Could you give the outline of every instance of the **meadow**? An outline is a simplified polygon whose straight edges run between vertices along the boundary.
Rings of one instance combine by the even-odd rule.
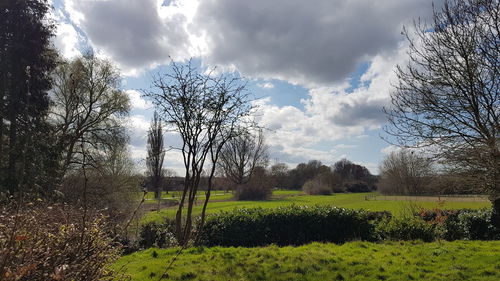
[[[315,243],[297,247],[280,247],[274,246],[251,248],[229,248],[215,247],[209,248],[199,247],[186,249],[177,259],[172,267],[165,272],[166,266],[178,252],[178,248],[164,249],[152,248],[121,257],[111,268],[129,277],[133,280],[156,280],[163,275],[166,280],[485,280],[500,280],[500,241],[462,241],[425,243],[417,241],[403,242],[388,242],[381,243],[359,242],[349,242],[342,245]]]
[[[402,198],[410,200],[404,200],[398,197],[384,196],[377,200],[373,198],[378,193],[340,193],[329,195],[307,195],[295,190],[274,190],[271,199],[263,201],[234,201],[230,193],[215,192],[219,195],[212,196],[207,209],[207,213],[213,213],[221,211],[229,211],[239,208],[273,208],[294,205],[303,205],[307,206],[318,205],[331,205],[339,207],[354,209],[362,209],[370,211],[388,211],[397,216],[423,208],[426,209],[478,209],[492,206],[487,200],[479,201],[458,201],[456,197],[419,197],[415,196]],[[146,213],[142,219],[143,223],[155,221],[162,221],[166,218],[173,218],[177,209],[173,206],[156,211]],[[200,197],[197,204],[194,208],[194,214],[200,214],[204,197]]]

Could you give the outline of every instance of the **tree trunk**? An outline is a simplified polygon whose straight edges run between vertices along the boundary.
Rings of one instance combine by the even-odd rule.
[[[490,201],[491,199],[493,210],[492,219],[492,223],[499,231],[500,229],[500,195],[496,194],[498,195],[492,195]]]
[[[8,161],[7,180],[7,189],[9,190],[10,194],[14,194],[18,189],[18,181],[17,176],[16,161],[20,155],[18,155],[17,140],[17,122],[15,114],[12,114],[10,122],[9,139],[9,157]]]

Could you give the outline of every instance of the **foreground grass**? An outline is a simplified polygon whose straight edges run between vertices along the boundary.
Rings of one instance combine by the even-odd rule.
[[[315,243],[298,247],[280,247],[274,246],[255,248],[224,248],[220,247],[206,248],[193,248],[185,250],[165,276],[167,280],[493,280],[500,280],[500,241],[456,241],[431,243],[415,242],[388,242],[382,243],[352,242],[341,245]],[[112,267],[131,276],[133,280],[156,280],[163,274],[165,265],[174,257],[177,249],[149,249],[120,258]]]
[[[207,213],[214,213],[220,211],[230,211],[236,208],[254,208],[258,207],[267,208],[273,208],[287,206],[294,204],[297,205],[331,205],[339,207],[354,209],[363,209],[371,211],[389,211],[395,215],[400,215],[406,212],[410,212],[419,208],[430,209],[438,208],[441,209],[478,209],[492,206],[489,202],[470,202],[448,201],[444,200],[440,202],[430,201],[409,201],[393,200],[375,201],[365,200],[365,198],[374,193],[356,193],[336,194],[324,196],[319,195],[315,196],[311,195],[305,195],[297,191],[274,191],[272,199],[264,201],[229,201],[213,202],[208,204]],[[162,221],[166,218],[174,218],[177,207],[170,207],[157,212],[151,212],[145,215],[142,222],[158,221]],[[201,199],[199,205],[195,206],[193,212],[197,214],[201,213]]]

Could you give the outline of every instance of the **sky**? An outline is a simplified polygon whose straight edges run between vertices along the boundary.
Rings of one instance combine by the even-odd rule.
[[[407,41],[401,32],[404,26],[411,28],[414,19],[430,20],[433,8],[431,0],[221,0],[52,0],[53,9],[52,16],[58,23],[54,44],[64,56],[70,59],[90,49],[99,56],[110,60],[119,68],[123,77],[122,88],[130,97],[132,108],[130,115],[124,122],[130,134],[130,150],[139,167],[144,167],[146,152],[146,135],[154,107],[140,95],[141,90],[150,88],[152,75],[166,69],[171,60],[182,63],[190,58],[202,68],[216,67],[222,73],[235,73],[248,80],[248,88],[254,96],[259,107],[257,121],[266,128],[265,135],[269,148],[271,163],[284,162],[292,168],[299,163],[315,159],[330,165],[343,158],[365,166],[374,174],[378,174],[378,164],[393,147],[385,139],[389,138],[383,129],[387,121],[381,108],[390,106],[390,94],[396,82],[395,66],[407,64]],[[182,159],[179,150],[167,150],[164,166],[182,174]],[[166,146],[178,147],[179,139],[175,132],[169,131],[165,133]],[[433,1],[439,7],[440,1]]]

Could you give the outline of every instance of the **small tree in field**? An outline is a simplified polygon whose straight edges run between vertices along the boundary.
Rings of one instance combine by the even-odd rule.
[[[400,150],[392,152],[384,158],[379,168],[381,179],[381,184],[379,189],[382,193],[403,194],[418,194],[423,192],[423,190],[429,182],[430,178],[433,174],[432,164],[430,160],[417,154],[416,152],[407,150]]]
[[[500,77],[500,22],[500,0],[446,0],[442,10],[434,13],[432,24],[415,23],[415,33],[404,30],[410,42],[408,66],[398,68],[397,73],[399,82],[391,96],[392,107],[386,110],[390,124],[387,131],[395,137],[401,146],[432,146],[438,151],[436,156],[458,169],[470,172],[477,180],[477,189],[489,193],[497,214],[497,224],[500,225]]]
[[[184,66],[173,62],[168,73],[156,75],[153,80],[153,85],[158,91],[145,92],[145,95],[151,99],[159,111],[167,125],[172,126],[179,134],[182,140],[182,146],[177,148],[182,153],[185,170],[185,181],[176,215],[176,235],[180,245],[185,245],[190,239],[193,224],[192,213],[203,170],[210,165],[208,176],[208,186],[202,212],[201,228],[204,221],[206,207],[209,199],[217,162],[221,149],[227,141],[239,135],[242,127],[247,125],[243,123],[252,112],[252,106],[245,85],[240,78],[223,75],[216,76],[202,73],[190,62]]]
[[[229,179],[234,185],[241,185],[249,182],[253,175],[256,167],[260,166],[264,167],[267,166],[269,160],[267,149],[262,132],[261,131],[256,135],[252,134],[249,132],[243,134],[228,141],[221,151],[219,165],[225,177]]]
[[[148,134],[147,147],[148,156],[146,162],[150,178],[150,182],[154,190],[155,194],[155,198],[159,200],[161,199],[161,187],[163,176],[163,165],[165,153],[164,149],[164,145],[162,129],[162,123],[156,111],[153,116]]]

